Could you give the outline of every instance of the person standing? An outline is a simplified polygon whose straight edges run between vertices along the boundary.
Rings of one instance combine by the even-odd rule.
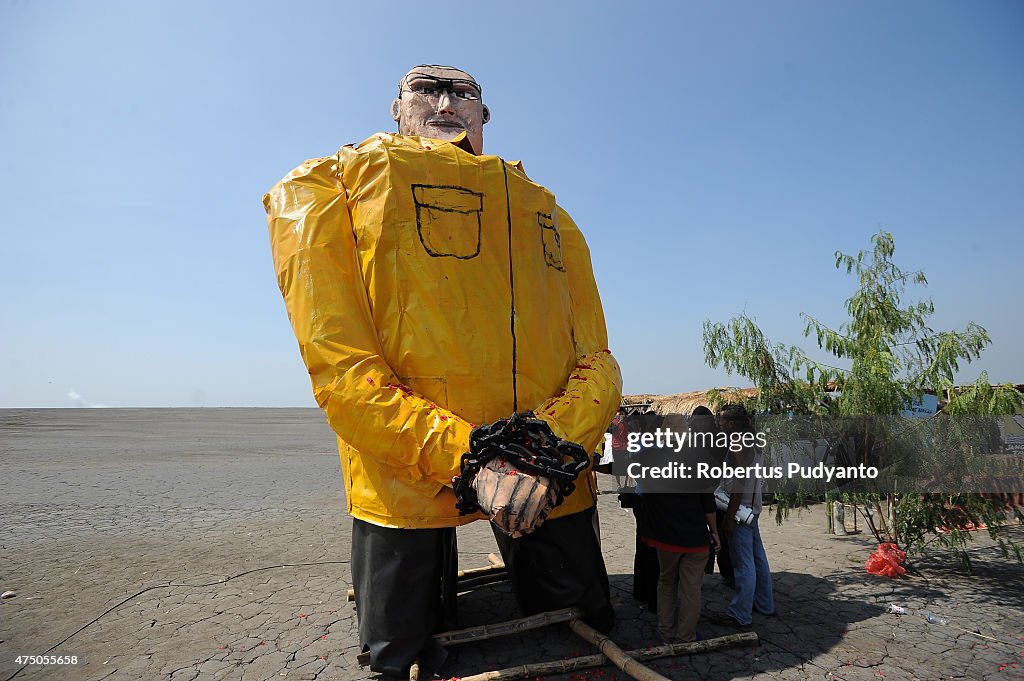
[[[624,507],[632,510],[636,525],[632,591],[633,598],[645,604],[650,612],[657,613],[658,607],[658,596],[659,566],[657,550],[644,542],[643,538],[647,532],[645,504],[649,497],[645,493],[650,482],[646,480],[636,480],[634,484],[619,493],[620,504]],[[652,412],[633,414],[630,418],[629,431],[640,436],[644,433],[653,433],[662,423],[662,417]],[[625,465],[632,463],[649,463],[653,454],[650,448],[640,446],[639,450],[631,453],[627,451]]]
[[[706,483],[697,479],[663,480],[651,487],[645,497],[645,519],[642,542],[657,551],[659,570],[657,593],[658,632],[666,642],[686,642],[695,640],[700,612],[704,567],[709,557],[721,545],[716,522],[714,497]],[[713,436],[718,432],[711,412],[700,406],[686,422],[681,415],[667,415],[662,423],[665,430],[679,432],[688,431],[688,445],[677,451],[667,447],[654,463],[659,465],[675,461],[694,469],[698,462],[712,463],[722,457],[714,444],[694,436],[701,434]]]
[[[628,444],[629,428],[624,411],[620,409],[613,419],[610,428],[611,435],[612,471],[615,481],[617,490],[623,491],[623,476],[621,472],[628,453]],[[629,479],[626,475],[625,479],[628,483]]]
[[[695,640],[701,607],[702,581],[709,552],[718,548],[719,539],[715,521],[715,505],[711,493],[651,494],[646,501],[647,523],[647,536],[643,537],[643,542],[657,551],[659,570],[657,593],[658,632],[666,642],[686,642]]]
[[[775,616],[771,571],[758,525],[759,517],[762,510],[762,480],[756,477],[734,477],[727,479],[724,486],[729,495],[729,502],[720,531],[727,537],[734,573],[736,592],[727,609],[727,623],[748,628],[752,623],[752,615],[754,611],[767,616]],[[728,404],[719,411],[719,427],[728,434],[753,432],[752,417],[742,405]],[[763,454],[758,446],[744,448],[735,458],[737,467],[752,467],[763,462]],[[737,523],[734,518],[741,504],[754,510],[749,523]]]

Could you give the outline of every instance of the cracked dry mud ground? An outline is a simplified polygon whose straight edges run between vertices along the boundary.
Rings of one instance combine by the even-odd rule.
[[[0,589],[18,594],[0,602],[0,681],[15,675],[17,654],[40,654],[70,635],[52,654],[78,654],[86,661],[75,667],[27,667],[16,680],[64,679],[269,680],[374,678],[355,663],[358,650],[355,613],[344,596],[349,585],[350,519],[346,516],[334,439],[317,410],[237,409],[171,410],[0,410],[0,450],[5,469],[0,484]],[[920,564],[925,577],[894,581],[865,574],[862,566],[874,545],[866,536],[826,537],[819,507],[795,516],[780,527],[766,518],[761,527],[773,569],[779,619],[754,618],[761,645],[650,662],[653,668],[674,679],[1020,679],[1024,666],[1024,569],[1001,559],[985,536],[972,549],[978,574],[968,579],[937,558]],[[625,648],[655,644],[655,619],[630,597],[634,533],[633,518],[610,493],[599,498],[603,545],[619,620],[611,636]],[[456,675],[595,652],[561,624],[540,631],[453,648],[447,674]],[[463,626],[519,616],[507,583],[480,587],[459,597]],[[485,523],[459,530],[461,566],[479,567],[496,547]],[[730,594],[715,575],[705,577],[704,607],[722,608]],[[627,678],[610,666],[559,677],[607,679]],[[707,637],[728,632],[703,620],[700,631]],[[947,626],[926,623],[926,610],[951,620]],[[907,617],[887,614],[890,602],[908,607]],[[601,476],[602,489],[611,489],[612,479]]]

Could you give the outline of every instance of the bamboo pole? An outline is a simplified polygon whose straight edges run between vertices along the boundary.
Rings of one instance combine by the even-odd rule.
[[[475,575],[471,575],[465,578],[460,578],[457,584],[457,588],[459,592],[465,591],[485,585],[509,580],[508,574],[503,570],[496,570],[490,573]]]
[[[581,616],[582,610],[575,608],[568,608],[560,610],[551,611],[531,616],[493,624],[484,625],[446,632],[435,635],[434,639],[443,646],[455,645],[467,642],[483,640],[530,630],[557,623],[570,621]]]
[[[545,675],[563,673],[583,669],[604,666],[610,664],[607,658],[602,654],[596,654],[553,661],[529,664],[497,670],[484,672],[474,675],[460,677],[460,681],[511,681],[521,679],[527,679]]]
[[[440,645],[445,646],[455,645],[473,641],[479,641],[506,635],[515,634],[526,631],[557,623],[570,621],[582,615],[582,610],[575,608],[568,608],[560,610],[551,611],[531,616],[493,624],[483,625],[440,633],[433,637]],[[362,667],[368,665],[370,661],[370,653],[358,653],[357,660]]]
[[[461,677],[461,681],[509,681],[603,666],[609,664],[608,658],[602,654],[570,658],[554,661],[530,664],[485,672],[475,675]],[[744,632],[695,642],[672,644],[636,650],[625,651],[625,654],[637,660],[650,660],[673,656],[703,653],[722,648],[757,642],[759,638],[755,632]]]
[[[501,572],[505,572],[506,570],[504,564],[492,565],[494,564],[476,568],[471,568],[464,570],[458,571],[457,577],[461,578]]]
[[[884,541],[892,541],[889,531],[885,516],[879,504],[876,501],[873,505],[874,510],[877,517],[879,534],[884,538]]]
[[[597,647],[601,652],[606,657],[621,670],[638,681],[670,681],[666,678],[628,655],[608,637],[577,619],[568,622],[570,628],[579,636]]]

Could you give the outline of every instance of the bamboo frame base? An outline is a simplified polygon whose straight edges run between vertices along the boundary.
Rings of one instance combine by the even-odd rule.
[[[509,681],[613,664],[640,681],[662,681],[664,677],[639,662],[673,656],[699,654],[723,648],[757,643],[759,639],[755,632],[745,632],[693,642],[670,644],[634,650],[622,650],[607,637],[577,619],[582,614],[578,608],[568,608],[502,622],[440,633],[433,637],[443,646],[451,646],[518,633],[565,621],[573,631],[601,650],[599,654],[538,663],[533,663],[461,677],[461,681]],[[359,653],[357,660],[361,666],[368,666],[370,659],[369,653]],[[415,663],[410,669],[410,679],[418,678],[419,668]]]
[[[509,681],[532,678],[549,674],[557,674],[612,664],[604,654],[597,654],[553,661],[529,664],[486,672],[470,676],[461,677],[461,681]],[[639,661],[651,660],[674,656],[703,653],[723,648],[747,644],[754,644],[759,641],[756,632],[745,632],[689,643],[670,644],[651,648],[623,651],[628,656]]]

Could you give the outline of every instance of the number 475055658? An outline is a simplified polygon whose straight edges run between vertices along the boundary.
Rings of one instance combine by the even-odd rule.
[[[15,663],[20,665],[33,666],[68,665],[77,665],[82,658],[77,655],[18,655],[15,659]]]

